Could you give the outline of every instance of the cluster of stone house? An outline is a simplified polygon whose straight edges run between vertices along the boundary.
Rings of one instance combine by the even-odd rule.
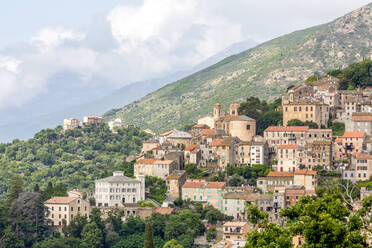
[[[159,177],[164,179],[174,170],[178,170],[183,169],[184,164],[192,163],[200,167],[212,167],[223,170],[229,165],[244,166],[249,166],[255,164],[268,164],[268,147],[263,137],[256,135],[256,122],[254,119],[238,114],[238,109],[239,105],[231,103],[229,113],[221,114],[221,104],[215,104],[213,117],[205,117],[199,120],[197,124],[188,132],[172,130],[162,133],[158,136],[144,142],[141,156],[134,165],[135,175],[140,174]],[[158,166],[160,160],[168,161],[169,165]],[[172,164],[169,160],[173,160],[177,163]],[[168,173],[164,173],[164,169],[168,171]]]
[[[354,181],[365,180],[369,180],[372,174],[372,88],[359,89],[353,90],[338,90],[339,84],[339,79],[330,76],[321,79],[315,82],[306,82],[290,89],[287,93],[282,96],[283,123],[286,127],[289,120],[296,119],[305,122],[315,122],[319,127],[326,128],[330,121],[345,123],[345,132],[342,136],[336,137],[332,137],[331,130],[324,129],[318,130],[322,135],[310,134],[311,130],[306,127],[288,127],[294,130],[282,133],[290,137],[281,142],[279,139],[270,141],[269,137],[274,138],[271,133],[265,132],[265,138],[268,142],[271,158],[276,157],[277,161],[277,168],[287,171],[291,166],[291,162],[293,168],[295,164],[300,166],[300,169],[304,168],[311,169],[315,166],[321,166],[325,169],[333,164],[341,165],[340,167],[344,178]],[[272,147],[279,144],[282,146]]]
[[[96,124],[103,123],[104,119],[100,116],[85,116],[84,115],[82,123],[78,118],[65,118],[63,122],[63,130],[71,130],[79,127],[83,125],[84,124]],[[127,126],[123,120],[119,118],[115,118],[117,119],[108,122],[109,127],[111,131],[113,131],[115,127],[123,127]]]

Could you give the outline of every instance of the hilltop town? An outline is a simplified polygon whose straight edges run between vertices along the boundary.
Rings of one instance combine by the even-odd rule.
[[[372,88],[340,90],[339,79],[330,75],[316,80],[306,81],[294,87],[290,87],[286,93],[281,96],[281,104],[275,110],[282,113],[282,126],[268,126],[261,135],[257,135],[257,124],[255,119],[241,114],[241,106],[231,102],[228,112],[223,113],[219,103],[215,104],[210,116],[203,117],[187,131],[171,130],[157,134],[149,129],[143,130],[152,137],[144,142],[141,153],[127,158],[128,162],[133,161],[134,178],[126,177],[123,172],[117,171],[110,176],[96,180],[94,192],[70,191],[68,197],[54,197],[44,202],[50,211],[48,216],[56,226],[61,228],[63,221],[68,225],[76,214],[88,216],[93,208],[97,208],[101,211],[103,218],[108,218],[111,211],[123,211],[123,220],[134,215],[144,219],[154,213],[171,215],[177,213],[177,205],[183,202],[192,202],[216,209],[225,216],[212,240],[218,242],[212,247],[232,247],[245,246],[247,234],[256,227],[248,219],[246,208],[249,205],[257,206],[259,210],[268,214],[268,222],[280,225],[286,223],[286,218],[279,214],[281,210],[295,206],[302,196],[316,196],[318,186],[330,184],[333,177],[349,180],[354,185],[372,180]],[[151,189],[144,178],[158,178],[166,182],[166,196],[162,202],[146,197]],[[371,195],[371,188],[361,187],[359,200],[352,199],[348,202],[352,209],[361,209],[363,199]],[[80,121],[74,118],[64,119],[64,130],[72,130],[80,126]],[[83,125],[97,125],[103,121],[102,117],[88,116],[83,119]],[[128,127],[123,120],[117,119],[109,123],[110,130],[115,133],[115,127]],[[235,172],[245,168],[256,170],[254,176],[240,174]],[[296,246],[303,244],[304,238],[300,236],[290,241]],[[202,246],[210,243],[202,238],[194,241]],[[346,194],[353,194],[352,189],[346,188]],[[94,201],[88,203],[87,193]],[[244,183],[242,179],[252,179],[249,183]],[[342,127],[335,130],[335,126]]]

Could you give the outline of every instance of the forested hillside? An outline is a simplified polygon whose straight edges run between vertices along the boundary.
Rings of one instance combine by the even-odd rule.
[[[254,48],[227,58],[212,66],[166,86],[155,92],[122,108],[107,112],[105,116],[107,120],[117,117],[121,117],[126,121],[144,128],[149,128],[158,131],[179,127],[185,124],[194,122],[201,117],[211,113],[214,103],[220,102],[225,110],[230,103],[240,103],[248,97],[253,96],[269,101],[273,100],[287,89],[289,85],[298,84],[313,74],[321,75],[332,69],[343,68],[352,63],[357,62],[371,55],[372,17],[372,4],[369,4],[331,22],[291,33],[264,43]]]
[[[49,182],[62,184],[69,188],[87,188],[93,185],[94,179],[109,175],[113,170],[120,169],[126,171],[127,176],[131,174],[129,163],[124,162],[124,158],[141,150],[143,140],[148,138],[148,135],[139,129],[132,126],[125,128],[118,128],[116,133],[111,132],[107,124],[101,124],[97,125],[85,125],[81,128],[70,130],[64,132],[60,126],[54,129],[46,129],[39,132],[33,138],[26,141],[15,140],[11,143],[4,144],[0,144],[0,195],[7,191],[10,178],[16,174],[22,175],[24,181],[27,189],[32,189],[37,184],[42,188],[46,186]]]

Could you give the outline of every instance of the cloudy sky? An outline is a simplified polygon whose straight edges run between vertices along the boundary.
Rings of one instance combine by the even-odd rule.
[[[166,75],[195,65],[234,43],[248,39],[262,42],[290,32],[330,21],[370,2],[366,0],[248,0],[110,0],[14,0],[0,2],[0,110],[10,107],[22,108],[26,104],[51,91],[51,85],[56,82],[56,75],[67,73],[74,76],[73,84],[59,79],[58,84],[66,84],[66,88],[73,90],[75,86],[88,90],[93,87],[109,91],[133,82]]]

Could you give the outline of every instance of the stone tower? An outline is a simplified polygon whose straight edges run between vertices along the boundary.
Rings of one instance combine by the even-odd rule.
[[[218,103],[217,102],[214,106],[214,118],[215,120],[220,118],[221,114],[221,105]]]
[[[230,107],[230,116],[238,116],[238,112],[239,104],[231,104]]]

